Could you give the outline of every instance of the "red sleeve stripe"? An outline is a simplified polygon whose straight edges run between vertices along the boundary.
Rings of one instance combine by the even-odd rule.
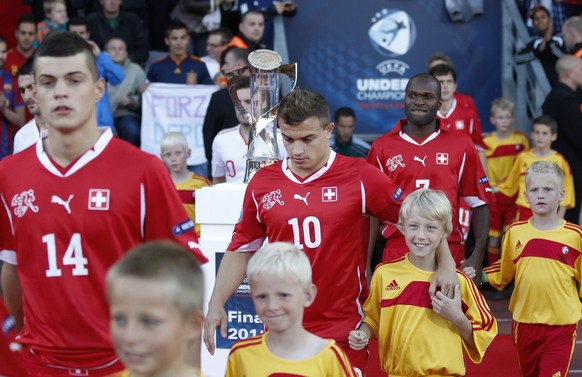
[[[493,315],[489,309],[487,304],[483,296],[481,295],[476,286],[468,276],[464,274],[459,275],[465,280],[471,294],[477,305],[477,309],[479,313],[481,320],[481,325],[473,323],[473,330],[482,330],[489,331],[492,327],[495,321],[495,319]]]
[[[239,341],[232,346],[230,353],[232,354],[238,350],[241,349],[251,346],[255,346],[261,344],[262,342],[262,338],[263,334],[257,336]]]
[[[496,262],[496,263],[490,266],[484,268],[484,270],[486,273],[487,274],[496,273],[500,271],[501,269],[501,264]]]
[[[353,369],[347,360],[347,356],[345,354],[337,345],[338,344],[333,344],[331,347],[331,351],[333,352],[337,359],[343,371],[345,376],[354,376]]]

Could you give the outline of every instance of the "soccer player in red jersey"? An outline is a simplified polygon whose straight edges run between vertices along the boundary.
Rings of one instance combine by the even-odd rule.
[[[113,136],[111,131],[97,128],[95,106],[104,91],[104,81],[98,78],[96,63],[89,44],[74,32],[59,32],[46,37],[36,53],[34,69],[39,106],[48,126],[48,137],[22,152],[4,159],[0,164],[0,258],[4,261],[2,273],[2,288],[7,306],[22,328],[17,339],[23,346],[23,362],[30,376],[106,376],[123,369],[109,339],[108,307],[104,294],[106,270],[132,247],[147,240],[172,239],[188,247],[201,263],[207,259],[199,252],[193,223],[187,216],[165,168],[158,158],[143,152]]]
[[[361,159],[336,154],[328,145],[335,125],[331,122],[328,104],[320,94],[303,89],[293,91],[281,101],[277,116],[288,158],[260,170],[250,181],[245,194],[241,221],[236,225],[231,242],[220,265],[205,324],[204,340],[210,352],[214,353],[214,331],[218,325],[226,337],[227,321],[224,304],[245,276],[246,265],[252,253],[259,249],[267,237],[269,242],[282,241],[292,242],[306,253],[312,264],[314,282],[320,293],[314,303],[306,309],[303,323],[306,330],[324,338],[334,339],[346,353],[354,367],[365,373],[367,352],[351,350],[347,342],[349,331],[355,329],[362,318],[361,306],[368,292],[366,274],[370,228],[369,216],[376,216],[385,221],[396,223],[403,191],[378,170]],[[445,242],[441,242],[439,261],[446,278],[442,281],[447,291],[459,281],[450,274],[454,269]]]
[[[485,173],[480,163],[478,154],[470,139],[462,133],[450,130],[439,121],[436,115],[441,103],[441,86],[436,78],[428,74],[420,74],[411,78],[407,85],[404,105],[407,119],[402,119],[392,130],[375,141],[368,156],[368,162],[378,167],[407,194],[418,188],[431,188],[445,192],[453,208],[453,213],[458,213],[460,200],[464,199],[473,209],[473,224],[476,242],[474,253],[462,264],[474,267],[480,280],[484,254],[487,246],[487,238],[489,226],[489,210],[486,202],[493,200],[493,194]],[[393,226],[387,225],[382,234],[389,239],[384,252],[384,260],[388,261],[403,256],[407,249],[402,234]],[[464,247],[458,219],[454,219],[454,230],[448,239],[452,254],[459,267],[465,258]]]

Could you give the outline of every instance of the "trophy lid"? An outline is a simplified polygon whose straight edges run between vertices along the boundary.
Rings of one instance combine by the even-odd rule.
[[[273,70],[281,66],[282,62],[282,59],[280,55],[274,51],[266,49],[260,49],[254,51],[249,54],[248,59],[250,65],[255,68],[262,70]]]

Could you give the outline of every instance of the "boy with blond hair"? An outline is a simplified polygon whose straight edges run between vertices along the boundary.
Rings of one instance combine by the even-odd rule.
[[[345,354],[334,340],[323,339],[307,331],[302,325],[304,309],[312,304],[316,295],[316,287],[312,282],[311,264],[305,253],[292,244],[284,242],[276,242],[267,245],[253,255],[249,261],[247,269],[252,298],[257,312],[268,331],[260,335],[237,342],[231,349],[226,372],[226,377],[245,376],[265,377],[277,375],[324,376],[334,377],[339,376],[354,377],[356,376]]]
[[[502,98],[498,98],[492,101],[490,121],[494,126],[496,130],[483,137],[483,141],[487,147],[485,151],[487,162],[489,184],[494,188],[505,180],[512,168],[518,154],[523,151],[529,149],[530,145],[527,135],[513,129],[512,125],[513,121],[514,104],[509,100]],[[488,249],[487,253],[489,265],[498,260],[500,254],[501,236],[505,228],[514,221],[517,210],[515,202],[516,196],[509,198],[499,193],[495,194],[496,201],[490,204],[490,225]]]
[[[509,227],[504,235],[501,260],[483,270],[487,279],[491,285],[500,290],[515,278],[515,286],[509,306],[513,316],[513,339],[516,346],[521,373],[523,377],[544,376],[566,376],[576,339],[576,328],[581,316],[580,287],[582,268],[580,254],[582,250],[582,228],[566,221],[558,215],[558,207],[565,196],[564,183],[564,174],[558,165],[550,161],[535,161],[529,167],[525,175],[525,199],[531,208],[533,215],[529,220],[516,222]]]
[[[210,185],[210,181],[203,177],[192,172],[187,169],[187,161],[191,153],[185,134],[175,131],[165,133],[160,143],[161,153],[161,159],[170,172],[172,180],[174,183],[188,215],[195,225],[196,232],[200,237],[200,225],[196,224],[195,215],[195,191],[203,187]]]
[[[107,274],[106,281],[107,297],[110,308],[110,326],[111,338],[117,353],[127,370],[121,373],[120,377],[138,376],[143,377],[163,376],[182,377],[196,377],[202,375],[201,371],[186,364],[190,346],[194,343],[199,344],[203,319],[203,303],[204,281],[201,269],[196,259],[180,245],[167,241],[156,241],[137,246],[111,267]]]
[[[487,348],[497,333],[497,324],[483,297],[469,276],[457,270],[460,285],[456,286],[452,300],[439,291],[432,299],[428,293],[428,285],[436,269],[435,250],[441,239],[446,238],[452,230],[452,208],[444,192],[427,189],[418,189],[407,196],[400,209],[399,227],[404,235],[409,251],[405,256],[379,266],[372,276],[371,292],[363,307],[365,317],[359,329],[350,332],[349,342],[352,349],[360,349],[366,346],[369,339],[378,338],[381,368],[391,376],[423,376],[434,375],[461,376],[465,375],[464,355],[479,364]],[[467,273],[474,273],[474,268],[467,268]]]
[[[67,24],[68,18],[65,0],[45,0],[43,3],[43,9],[46,18],[37,24],[37,43],[40,44],[48,33],[55,30],[60,30],[62,31],[67,30]]]
[[[572,173],[569,165],[564,156],[551,148],[551,143],[557,139],[557,124],[554,118],[548,115],[543,115],[533,120],[532,125],[531,137],[533,144],[532,148],[521,153],[517,157],[511,170],[504,181],[497,187],[497,191],[510,198],[517,194],[517,198],[515,202],[517,206],[517,210],[516,221],[524,221],[528,219],[533,215],[525,197],[526,188],[525,183],[525,175],[528,168],[534,161],[550,161],[556,163],[564,173],[564,183],[565,195],[557,211],[559,217],[563,218],[567,208],[573,208],[575,204],[574,186]]]

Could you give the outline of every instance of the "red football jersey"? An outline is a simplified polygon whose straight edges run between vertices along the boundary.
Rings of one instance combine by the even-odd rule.
[[[325,166],[305,179],[299,178],[291,172],[285,160],[264,168],[257,172],[247,187],[244,199],[242,219],[236,226],[228,250],[242,252],[257,251],[267,236],[270,242],[279,241],[292,242],[304,251],[311,261],[313,272],[313,281],[319,290],[314,304],[305,309],[304,324],[307,330],[325,338],[331,338],[346,344],[349,331],[354,329],[363,317],[361,308],[368,291],[365,275],[369,232],[369,214],[375,216],[381,220],[396,223],[403,191],[378,170],[361,159],[343,156],[332,151],[329,160]]]
[[[106,364],[117,359],[109,338],[109,313],[105,295],[105,276],[108,268],[131,248],[144,241],[164,239],[172,239],[190,248],[202,263],[207,260],[199,251],[193,224],[187,215],[167,171],[159,159],[113,137],[109,130],[103,133],[94,146],[66,169],[55,166],[43,149],[42,141],[22,152],[4,159],[0,165],[0,195],[2,202],[0,213],[0,259],[12,264],[16,264],[23,290],[24,327],[19,336],[19,341],[33,349],[40,360],[48,365],[88,368]]]
[[[15,47],[14,49],[10,49],[7,53],[5,62],[4,69],[8,70],[12,76],[17,77],[18,72],[21,66],[25,63],[28,58],[20,53]]]
[[[458,216],[459,210],[459,203],[462,198],[473,208],[494,200],[491,188],[481,165],[478,154],[470,139],[460,132],[452,132],[440,122],[440,128],[421,142],[416,141],[402,131],[402,125],[407,124],[407,120],[403,119],[389,132],[379,138],[373,143],[368,156],[368,162],[378,167],[408,194],[418,188],[429,188],[443,191],[447,196],[452,206],[453,212],[453,232],[448,239],[450,243],[460,243],[462,239],[462,234]],[[383,233],[389,237],[390,232]]]
[[[487,149],[482,137],[482,128],[476,108],[469,103],[454,98],[452,107],[446,114],[438,111],[437,116],[448,129],[465,132],[471,139],[476,147],[482,150]]]

